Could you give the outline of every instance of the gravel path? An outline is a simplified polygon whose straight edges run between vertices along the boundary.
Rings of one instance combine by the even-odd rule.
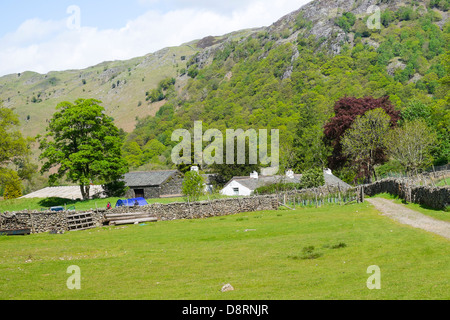
[[[366,200],[376,207],[375,208],[385,215],[403,224],[405,224],[431,232],[442,236],[450,240],[450,223],[445,221],[437,220],[410,209],[400,204],[397,204],[390,200],[381,198],[371,198]]]

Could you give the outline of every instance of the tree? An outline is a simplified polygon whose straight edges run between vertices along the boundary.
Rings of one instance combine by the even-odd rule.
[[[319,168],[312,168],[305,171],[302,176],[300,186],[301,184],[301,188],[314,188],[322,186],[325,184],[323,169],[321,167]]]
[[[46,172],[53,168],[58,171],[50,176],[50,184],[58,178],[65,176],[72,182],[79,184],[83,199],[89,199],[90,186],[92,183],[107,184],[121,179],[128,170],[128,166],[121,153],[122,140],[119,129],[114,125],[113,120],[104,113],[104,108],[99,105],[101,101],[90,99],[77,99],[75,103],[65,102],[58,104],[57,111],[51,119],[44,138],[38,137],[42,153],[39,159],[47,159],[40,172]]]
[[[328,166],[333,170],[338,170],[344,167],[347,162],[347,157],[342,151],[341,140],[347,130],[350,128],[357,117],[362,115],[370,110],[381,108],[390,116],[390,127],[396,126],[400,118],[400,112],[396,110],[389,100],[388,96],[377,99],[367,97],[360,99],[349,97],[343,98],[336,102],[334,107],[335,115],[324,127],[324,132],[326,141],[333,149],[332,155],[328,159]]]
[[[383,109],[380,108],[368,111],[362,116],[357,117],[349,130],[347,130],[342,140],[343,151],[346,156],[350,157],[351,161],[357,165],[359,173],[363,169],[367,182],[371,181],[372,174],[375,174],[374,166],[379,162],[380,157],[380,153],[383,153],[386,147],[387,137],[390,127],[390,117],[385,113]]]
[[[20,197],[22,194],[21,188],[22,186],[20,177],[28,178],[28,173],[26,168],[29,168],[29,150],[27,140],[22,135],[20,131],[16,129],[19,124],[18,117],[9,109],[0,107],[0,184],[5,186],[5,198],[10,199]],[[14,167],[18,167],[20,174],[14,169]]]
[[[6,180],[4,192],[3,196],[5,200],[14,199],[18,198],[22,196],[22,184],[20,178],[16,172],[11,170],[8,172],[8,176]]]
[[[427,125],[425,119],[417,119],[412,121],[407,121],[403,127],[397,128],[391,132],[389,136],[388,153],[391,158],[398,161],[407,172],[414,172],[417,174],[418,171],[425,169],[432,164],[433,160],[431,153],[432,148],[436,141],[437,140],[436,135]]]
[[[296,169],[299,169],[301,171],[312,168],[317,167],[324,169],[327,167],[327,160],[331,153],[331,148],[329,145],[325,145],[324,140],[323,126],[318,124],[311,127],[307,128],[309,130],[303,130],[302,136],[297,139],[297,143],[298,147]]]
[[[185,197],[188,201],[198,201],[200,197],[200,196],[204,194],[204,178],[196,171],[190,171],[185,174],[182,186],[182,192]]]

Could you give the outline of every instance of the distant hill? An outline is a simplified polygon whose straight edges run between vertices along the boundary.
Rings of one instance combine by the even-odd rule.
[[[250,31],[245,30],[220,37],[209,37],[191,42],[177,47],[166,48],[151,54],[125,61],[116,61],[106,62],[81,70],[56,71],[43,74],[32,72],[26,72],[0,77],[0,99],[5,107],[13,109],[20,117],[22,131],[26,137],[44,133],[47,122],[51,117],[58,103],[64,101],[73,101],[79,98],[95,98],[102,101],[108,115],[114,118],[116,124],[127,132],[131,132],[134,128],[138,118],[155,115],[165,101],[161,101],[156,103],[146,100],[146,93],[156,88],[161,80],[171,77],[176,78],[176,89],[180,90],[186,83],[189,76],[181,73],[192,56],[225,39],[248,35]]]

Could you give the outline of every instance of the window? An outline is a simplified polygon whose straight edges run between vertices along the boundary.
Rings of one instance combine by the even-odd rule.
[[[235,195],[239,195],[239,188],[233,188],[233,194]]]

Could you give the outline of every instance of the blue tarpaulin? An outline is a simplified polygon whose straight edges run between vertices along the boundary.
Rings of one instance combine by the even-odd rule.
[[[131,207],[136,205],[136,201],[139,206],[147,205],[148,204],[146,200],[143,198],[136,198],[132,199],[118,200],[116,204],[116,207],[127,206]]]

